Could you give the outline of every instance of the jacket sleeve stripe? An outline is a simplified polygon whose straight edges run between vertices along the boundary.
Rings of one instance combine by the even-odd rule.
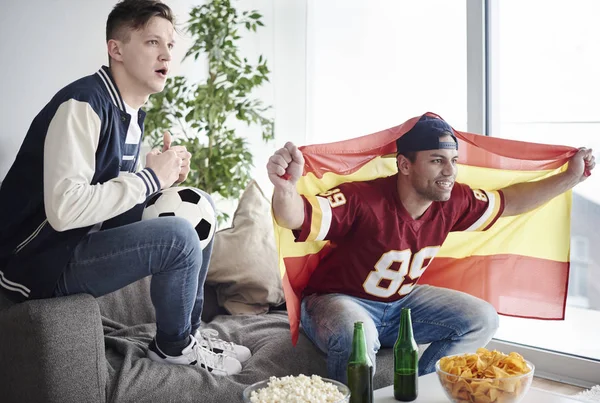
[[[148,179],[144,172],[142,171],[139,172],[135,174],[140,177],[143,181],[146,188],[146,195],[150,195],[151,194],[153,189],[152,189]]]
[[[0,271],[0,285],[5,288],[9,290],[19,292],[25,296],[25,297],[29,297],[30,289],[24,285],[11,281],[7,279],[2,271]]]
[[[156,192],[160,189],[159,181],[153,170],[150,168],[146,168],[135,174],[143,180],[147,190],[147,196]]]

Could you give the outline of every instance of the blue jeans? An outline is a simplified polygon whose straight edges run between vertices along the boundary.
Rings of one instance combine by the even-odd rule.
[[[346,383],[346,369],[352,345],[354,322],[363,321],[368,352],[375,368],[375,357],[380,347],[393,347],[398,335],[401,307],[410,307],[414,336],[417,344],[430,344],[419,360],[419,376],[433,372],[438,359],[447,355],[472,352],[488,343],[497,329],[499,322],[498,316],[492,305],[480,299],[458,291],[425,285],[418,285],[403,299],[389,303],[366,300],[342,294],[315,294],[305,297],[302,302],[301,315],[301,322],[303,330],[316,346],[327,354],[328,377]]]
[[[120,289],[151,274],[150,296],[156,312],[157,343],[171,343],[184,341],[200,327],[203,302],[203,287],[207,272],[214,239],[202,251],[197,233],[189,221],[178,217],[160,217],[88,234],[76,248],[68,265],[58,282],[55,292],[55,296],[85,293],[98,297]]]

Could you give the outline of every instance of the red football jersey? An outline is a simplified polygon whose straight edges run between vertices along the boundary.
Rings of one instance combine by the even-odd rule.
[[[333,247],[330,253],[322,259],[312,275],[304,295],[315,293],[340,293],[377,301],[392,301],[400,299],[411,291],[451,231],[479,231],[488,229],[502,213],[504,206],[504,197],[500,191],[473,190],[467,185],[455,183],[449,200],[444,202],[434,202],[417,221],[412,218],[401,203],[396,188],[397,175],[369,181],[346,183],[316,196],[304,196],[305,218],[302,228],[294,232],[297,241],[330,240]]]

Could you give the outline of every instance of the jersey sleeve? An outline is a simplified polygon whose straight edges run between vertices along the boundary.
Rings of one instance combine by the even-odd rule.
[[[315,196],[301,196],[304,203],[304,221],[301,228],[293,232],[297,242],[332,240],[342,237],[350,230],[358,212],[357,194],[354,188],[346,184],[337,187]]]
[[[472,189],[467,185],[456,183],[455,188],[456,193],[451,197],[455,198],[458,207],[455,214],[455,221],[451,231],[484,231],[491,227],[502,214],[505,203],[502,191],[491,191],[479,189]]]

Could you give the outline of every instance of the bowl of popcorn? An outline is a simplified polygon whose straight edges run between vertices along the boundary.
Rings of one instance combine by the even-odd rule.
[[[271,377],[267,380],[261,381],[247,387],[243,392],[243,402],[249,403],[349,403],[350,391],[348,387],[342,383],[334,380],[320,377],[316,375],[308,376],[301,374],[297,376]]]
[[[520,354],[513,352],[507,355],[496,350],[490,351],[484,348],[479,348],[475,354],[454,355],[441,358],[436,364],[436,372],[447,397],[454,403],[519,403],[527,392],[533,379],[534,365],[523,358]]]

